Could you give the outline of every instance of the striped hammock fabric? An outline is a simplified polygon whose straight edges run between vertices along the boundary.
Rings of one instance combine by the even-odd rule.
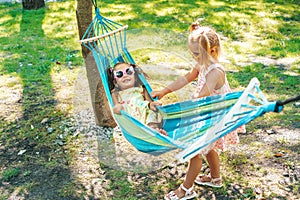
[[[134,118],[124,111],[119,115],[114,115],[114,118],[121,129],[124,136],[134,147],[140,151],[154,155],[159,155],[177,149],[181,149],[180,153],[175,157],[181,162],[185,162],[200,152],[203,148],[241,126],[262,115],[267,112],[280,112],[283,106],[278,106],[277,102],[269,102],[264,96],[259,87],[259,81],[255,78],[253,78],[246,89],[240,92],[235,92],[224,95],[211,96],[203,98],[170,104],[158,107],[159,112],[163,115],[163,129],[167,131],[168,136],[163,135]],[[106,69],[119,62],[135,63],[133,58],[126,47],[126,35],[127,27],[101,16],[97,7],[95,9],[96,15],[80,42],[93,53],[104,88],[107,97],[112,109],[113,103],[108,84]],[[139,73],[139,77],[150,94],[152,90],[151,87],[143,75]]]

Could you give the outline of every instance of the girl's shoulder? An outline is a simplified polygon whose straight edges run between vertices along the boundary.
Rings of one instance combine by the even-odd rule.
[[[219,63],[215,63],[211,65],[207,68],[207,71],[210,71],[214,69],[220,69],[224,71],[225,71],[224,67]]]
[[[215,69],[224,73],[225,73],[225,69],[224,68],[221,64],[217,63],[213,63],[215,64],[210,65],[206,70],[204,74],[205,76],[213,70]]]
[[[111,94],[113,95],[117,95],[118,94],[118,90],[119,89],[115,88],[111,90]]]

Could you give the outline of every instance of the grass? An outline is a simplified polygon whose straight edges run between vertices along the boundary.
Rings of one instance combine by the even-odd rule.
[[[0,114],[0,163],[1,181],[11,182],[8,187],[0,186],[0,199],[6,199],[16,190],[19,195],[35,194],[37,199],[41,198],[39,191],[52,190],[51,199],[83,199],[89,195],[83,183],[73,178],[69,163],[74,163],[74,157],[81,145],[75,144],[74,131],[72,96],[73,85],[83,65],[78,38],[75,10],[76,4],[74,0],[47,3],[47,8],[30,11],[23,11],[21,4],[0,3],[0,87],[4,91],[0,97],[1,108],[5,108]],[[132,34],[137,30],[137,36],[147,36],[155,40],[145,40],[145,46],[137,44],[140,49],[132,52],[140,65],[168,63],[178,75],[190,66],[191,57],[186,50],[186,39],[188,27],[193,20],[201,18],[202,24],[212,26],[221,34],[224,50],[224,57],[229,61],[224,64],[228,71],[227,76],[232,88],[239,90],[244,88],[252,77],[257,77],[262,82],[261,88],[270,100],[286,99],[299,93],[300,71],[300,23],[299,19],[300,13],[299,4],[296,0],[254,1],[229,0],[219,1],[213,0],[209,1],[141,0],[104,0],[98,2],[102,14],[122,24],[128,24]],[[269,129],[276,127],[299,128],[299,109],[291,104],[285,106],[284,112],[277,114],[268,114],[248,124],[248,132],[254,132],[258,129]],[[138,187],[128,180],[129,173],[107,169],[110,180],[119,179],[106,185],[107,190],[114,192],[115,198],[136,199]],[[236,168],[249,167],[251,163],[244,154],[237,154],[228,163],[228,174],[233,173]],[[138,191],[155,199],[162,195],[166,190],[147,178],[143,184],[147,186],[147,191]],[[252,198],[256,195],[250,187],[244,191],[242,198]],[[154,73],[153,77],[157,84],[165,84],[165,77]],[[180,182],[176,179],[169,183],[168,189],[176,187]],[[232,176],[244,183],[248,182],[240,176]],[[23,149],[28,150],[21,156],[16,154]],[[298,184],[291,188],[296,192],[300,190]],[[219,194],[227,194],[226,189],[220,189]],[[48,185],[51,181],[59,184],[54,187]],[[222,158],[225,162],[230,155],[225,154]],[[264,63],[266,58],[277,62]],[[172,74],[168,79],[175,79],[177,74]],[[269,157],[273,154],[266,152],[264,156]],[[287,62],[292,64],[284,65],[279,61]],[[278,143],[285,144],[284,138]],[[46,176],[48,181],[40,179]],[[161,36],[164,40],[159,42]],[[16,106],[11,109],[9,105]],[[174,63],[180,63],[176,67]]]
[[[20,172],[20,169],[18,168],[11,168],[9,169],[8,169],[2,172],[2,180],[4,181],[8,181],[14,177],[18,176]]]

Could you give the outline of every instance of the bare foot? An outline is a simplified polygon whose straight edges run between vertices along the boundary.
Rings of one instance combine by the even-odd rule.
[[[167,132],[165,130],[158,128],[156,128],[157,131],[163,135],[168,136]]]
[[[161,129],[158,123],[148,123],[147,125],[152,128],[153,128],[163,135],[168,136],[167,132],[163,129]]]

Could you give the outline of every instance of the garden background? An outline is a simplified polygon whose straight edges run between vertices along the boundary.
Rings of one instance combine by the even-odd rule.
[[[103,159],[103,140],[107,140],[110,146],[116,142],[110,134],[121,137],[117,129],[96,126],[91,106],[86,74],[80,46],[76,19],[76,1],[72,0],[46,1],[46,8],[35,10],[23,10],[22,5],[16,1],[0,2],[0,171],[0,199],[160,199],[171,189],[175,189],[182,182],[187,165],[171,162],[159,168],[135,170],[116,166]],[[154,87],[161,87],[188,71],[193,63],[186,46],[189,25],[196,19],[201,19],[203,24],[214,27],[221,36],[224,50],[222,64],[226,67],[228,79],[232,88],[236,91],[244,89],[252,77],[257,77],[261,82],[261,88],[269,100],[283,100],[299,94],[300,72],[300,3],[296,0],[255,1],[227,0],[220,1],[208,0],[201,1],[149,0],[99,0],[98,4],[103,15],[122,24],[128,24],[129,39],[128,46],[136,60],[151,76],[151,82]],[[299,102],[286,105],[282,113],[269,113],[247,124],[247,134],[240,134],[241,144],[221,155],[224,186],[221,190],[195,186],[199,195],[198,199],[300,199],[300,185],[300,125]],[[189,87],[164,99],[164,103],[180,100],[192,93],[193,83]]]

